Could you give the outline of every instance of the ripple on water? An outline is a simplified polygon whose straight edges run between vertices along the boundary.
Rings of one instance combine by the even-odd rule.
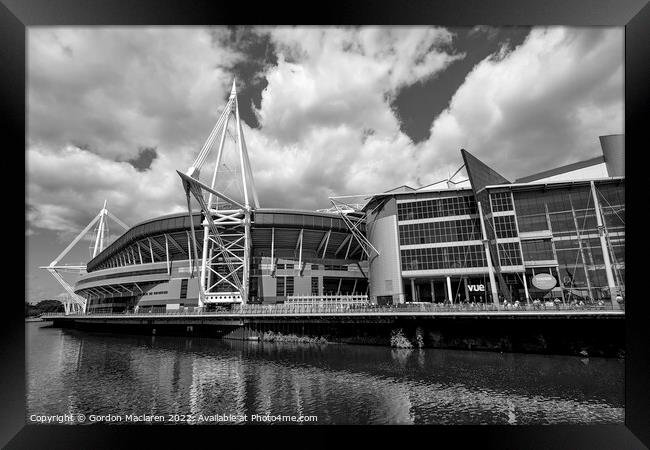
[[[437,350],[399,350],[372,346],[257,343],[207,339],[116,335],[47,329],[27,324],[27,414],[56,414],[82,412],[86,414],[253,414],[316,415],[320,424],[561,424],[623,423],[624,415],[623,364],[617,360],[591,358],[588,364],[572,357]]]

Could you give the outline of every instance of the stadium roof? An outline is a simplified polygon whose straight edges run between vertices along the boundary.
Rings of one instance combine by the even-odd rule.
[[[565,174],[570,174],[578,170],[596,166],[605,163],[605,159],[604,156],[598,156],[590,159],[569,164],[523,177],[515,180],[516,183],[525,183],[557,176]]]
[[[349,229],[338,213],[333,213],[285,209],[260,208],[253,211],[254,229],[269,229],[274,227],[280,229],[302,229],[323,232],[331,231],[336,233],[349,234]],[[143,239],[158,235],[190,231],[191,225],[188,212],[170,214],[149,219],[134,226],[120,236],[87,264],[87,269],[89,273],[95,270],[106,261],[127,247]],[[202,233],[203,229],[201,212],[195,211],[191,214],[195,232]],[[363,231],[365,226],[361,224],[359,228]]]

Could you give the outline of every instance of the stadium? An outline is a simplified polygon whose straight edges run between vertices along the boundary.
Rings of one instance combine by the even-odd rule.
[[[276,304],[396,305],[406,303],[478,303],[531,302],[559,299],[563,302],[606,302],[620,308],[625,292],[625,202],[624,135],[600,136],[602,155],[510,181],[465,150],[461,150],[462,165],[451,177],[419,188],[404,186],[378,193],[330,197],[331,209],[314,211],[260,208],[239,116],[234,82],[230,97],[218,121],[190,169],[179,174],[187,199],[187,211],[150,219],[132,227],[108,246],[103,221],[110,213],[104,208],[81,234],[85,234],[96,221],[98,225],[93,255],[73,289],[57,274],[59,257],[47,268],[66,287],[72,298],[65,311],[97,312],[211,310],[249,303]],[[215,164],[208,157],[218,140]],[[202,169],[210,178],[201,180]]]
[[[248,302],[285,302],[288,298],[313,297],[324,299],[344,296],[349,301],[367,293],[367,261],[361,261],[361,250],[339,215],[304,211],[260,209],[252,213],[251,240],[250,279],[248,289]],[[88,310],[117,312],[136,309],[177,308],[199,306],[199,278],[202,271],[189,256],[193,251],[191,233],[192,225],[188,214],[180,213],[153,219],[134,226],[88,263],[86,275],[82,276],[75,286],[76,293],[90,301]],[[238,291],[226,278],[228,269],[223,261],[215,261],[212,269],[206,276],[207,286],[218,285],[210,291],[218,292],[218,298],[207,305],[228,304],[241,301]],[[191,214],[197,240],[203,243],[202,216],[200,212]],[[229,239],[225,245],[236,246],[235,239]]]
[[[367,303],[368,284],[367,279],[368,262],[365,256],[363,214],[350,211],[308,211],[260,208],[239,116],[236,88],[234,82],[230,97],[219,119],[194,163],[186,174],[179,172],[187,196],[188,211],[151,219],[128,228],[104,208],[69,247],[47,268],[63,285],[71,296],[65,311],[105,312],[186,310],[201,307],[207,311],[243,303],[309,303],[346,304]],[[97,222],[93,256],[83,270],[73,289],[56,271],[71,267],[56,265],[65,253]],[[105,220],[109,215],[127,230],[105,248],[108,238]],[[211,179],[210,185],[202,183],[200,171],[209,164]],[[217,138],[219,142],[216,160],[210,160],[209,155]],[[191,206],[191,194],[201,208]]]

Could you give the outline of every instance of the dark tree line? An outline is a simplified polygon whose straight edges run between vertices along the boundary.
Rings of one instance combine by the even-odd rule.
[[[27,302],[25,302],[25,317],[29,317],[38,316],[45,313],[56,312],[64,312],[64,307],[62,303],[58,300],[43,300],[34,305],[30,304]]]

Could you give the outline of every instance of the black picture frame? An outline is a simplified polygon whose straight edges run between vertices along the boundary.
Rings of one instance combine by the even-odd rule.
[[[194,25],[245,24],[436,25],[451,26],[496,25],[625,26],[625,131],[628,150],[626,220],[627,297],[632,299],[626,307],[625,425],[494,427],[490,426],[428,427],[346,427],[341,431],[325,427],[309,427],[309,437],[290,427],[272,427],[250,433],[250,428],[198,426],[185,427],[88,425],[84,426],[25,425],[25,368],[24,323],[21,303],[13,291],[16,281],[9,271],[4,285],[13,287],[4,297],[2,340],[0,392],[0,444],[9,448],[120,448],[138,445],[173,447],[232,445],[250,445],[251,436],[265,441],[256,445],[287,444],[292,443],[342,445],[350,432],[358,433],[364,445],[399,435],[405,444],[460,448],[474,446],[505,449],[509,448],[632,449],[650,445],[650,351],[648,301],[644,301],[640,280],[644,278],[641,261],[645,236],[638,229],[643,228],[644,202],[640,199],[644,192],[641,160],[645,135],[650,126],[645,108],[650,104],[650,60],[648,53],[650,38],[650,7],[645,0],[492,0],[437,1],[413,0],[398,2],[368,0],[323,2],[313,5],[295,1],[254,3],[246,2],[217,3],[204,0],[140,0],[136,1],[114,0],[0,0],[0,108],[5,140],[5,158],[18,155],[26,145],[25,109],[26,105],[26,27],[65,25]],[[14,184],[6,180],[18,172],[14,165],[5,169],[5,198],[18,202]],[[15,224],[11,217],[12,208],[7,207],[6,223]]]

